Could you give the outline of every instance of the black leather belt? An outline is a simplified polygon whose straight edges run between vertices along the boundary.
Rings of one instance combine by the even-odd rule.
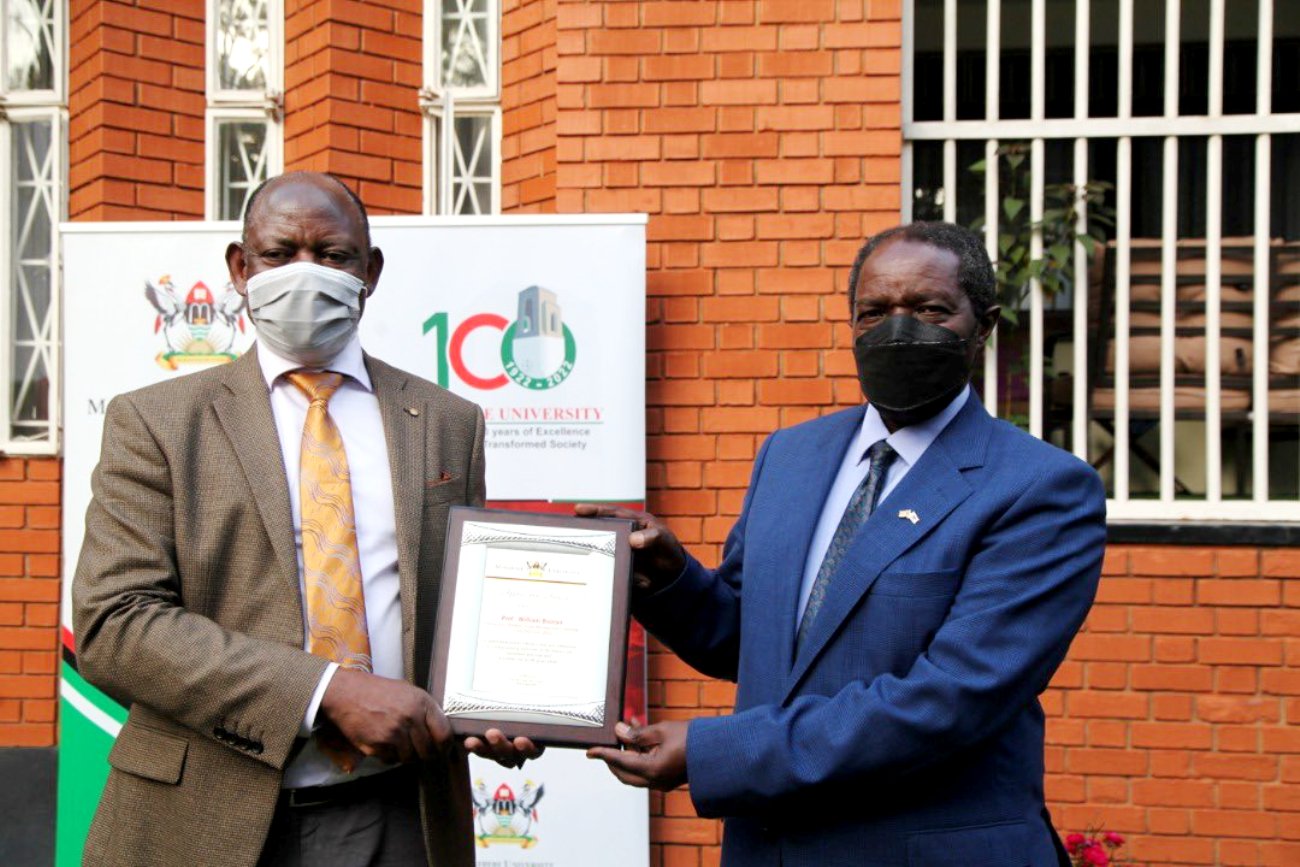
[[[337,784],[281,790],[280,804],[292,808],[322,807],[347,805],[384,797],[391,798],[416,785],[417,775],[411,766],[405,766]]]

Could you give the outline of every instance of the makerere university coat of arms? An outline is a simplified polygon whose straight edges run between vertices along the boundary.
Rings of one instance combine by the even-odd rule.
[[[183,300],[177,293],[170,275],[163,275],[156,284],[145,280],[145,295],[157,312],[153,332],[163,334],[167,348],[156,357],[159,366],[175,371],[180,363],[218,364],[234,360],[238,356],[234,350],[237,339],[246,329],[244,310],[245,298],[228,285],[219,299],[202,281],[195,283]]]
[[[538,819],[537,805],[544,793],[544,785],[535,786],[531,781],[526,781],[517,798],[510,786],[503,781],[490,796],[483,781],[478,779],[472,792],[477,830],[476,839],[479,846],[485,848],[494,844],[505,844],[518,845],[525,850],[538,842],[533,828]]]

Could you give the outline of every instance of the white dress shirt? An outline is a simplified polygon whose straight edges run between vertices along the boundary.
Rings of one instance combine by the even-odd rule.
[[[365,364],[359,340],[356,336],[324,369],[344,374],[343,383],[329,401],[328,413],[340,431],[348,461],[373,672],[384,677],[403,679],[398,561],[394,499],[388,450],[379,405]],[[280,442],[289,491],[304,615],[304,633],[308,635],[302,553],[300,491],[299,487],[301,442],[309,401],[304,393],[283,375],[303,366],[275,354],[265,343],[258,342],[257,358],[270,391],[270,402]],[[327,785],[386,770],[391,766],[371,757],[363,760],[351,775],[344,773],[309,740],[299,754],[286,766],[282,785],[286,788]],[[309,736],[322,698],[338,666],[332,663],[319,683],[304,720],[302,735]]]
[[[804,568],[796,620],[796,630],[801,620],[816,577],[845,510],[854,492],[867,475],[869,463],[866,459],[866,451],[879,440],[886,440],[897,454],[887,471],[876,504],[882,504],[939,435],[958,414],[972,392],[968,384],[940,413],[925,421],[899,429],[891,434],[876,408],[868,405],[858,432],[843,456],[840,467],[824,503],[808,552]]]

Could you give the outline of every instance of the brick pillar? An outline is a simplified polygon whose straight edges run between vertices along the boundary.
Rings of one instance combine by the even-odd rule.
[[[142,0],[71,0],[69,12],[69,215],[72,220],[136,220],[201,219],[204,214],[204,0],[177,0],[164,4]]]
[[[0,747],[53,747],[56,737],[57,683],[60,526],[59,491],[60,461],[53,459],[0,458]]]
[[[555,212],[556,126],[556,0],[504,0],[502,20],[502,212]]]
[[[380,0],[364,3],[353,0],[287,0],[285,7],[285,170],[331,171],[354,187],[373,214],[422,212],[422,125],[417,96],[422,80],[422,3],[418,0]]]
[[[714,560],[738,512],[758,443],[774,429],[862,400],[848,350],[847,271],[864,236],[896,223],[900,212],[900,3],[821,0],[763,0],[759,2],[561,2],[557,9],[556,206],[560,212],[648,211],[648,503],[704,561]],[[735,694],[728,685],[711,683],[653,643],[650,661],[652,716],[680,719],[729,711]],[[653,799],[654,864],[694,865],[717,863],[720,826],[695,817],[686,793]]]

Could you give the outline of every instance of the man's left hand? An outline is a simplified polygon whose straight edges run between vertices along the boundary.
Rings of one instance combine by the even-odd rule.
[[[493,728],[486,731],[483,738],[472,736],[465,738],[464,745],[465,749],[477,756],[497,762],[501,766],[509,768],[521,768],[527,760],[539,758],[546,748],[535,745],[529,738],[521,737],[509,739],[498,729]]]
[[[687,756],[686,747],[688,723],[681,721],[667,721],[644,727],[633,727],[621,722],[616,725],[616,736],[627,749],[623,750],[605,747],[592,747],[587,752],[588,758],[604,760],[614,775],[626,785],[669,791],[687,783]]]

